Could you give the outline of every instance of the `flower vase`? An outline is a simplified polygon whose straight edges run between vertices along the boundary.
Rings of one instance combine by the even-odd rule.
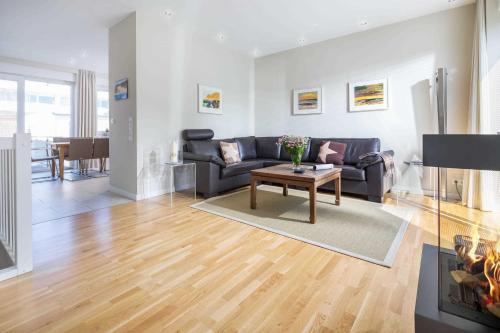
[[[297,151],[291,152],[291,158],[294,172],[295,171],[299,171],[302,169],[301,166],[301,161],[303,153],[303,150],[299,150]]]

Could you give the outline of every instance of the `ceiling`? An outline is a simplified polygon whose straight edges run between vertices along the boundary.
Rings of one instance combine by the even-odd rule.
[[[344,35],[389,24],[472,3],[474,0],[313,0],[306,1],[298,0],[75,0],[0,0],[0,56],[18,58],[61,66],[92,69],[101,73],[107,73],[107,52],[108,28],[135,10],[145,9],[174,25],[189,29],[218,41],[225,46],[250,56],[261,56]]]

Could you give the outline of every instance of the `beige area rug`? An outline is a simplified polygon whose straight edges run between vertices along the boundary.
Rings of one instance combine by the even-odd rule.
[[[334,195],[318,193],[317,200],[317,224],[309,224],[309,207],[308,192],[290,189],[287,197],[283,197],[281,187],[262,185],[257,188],[257,210],[250,209],[250,193],[249,189],[209,199],[203,202],[192,205],[191,207],[302,241],[390,268],[394,261],[405,232],[415,209],[398,206],[379,204],[357,199],[342,197],[340,206],[334,206],[335,199]]]

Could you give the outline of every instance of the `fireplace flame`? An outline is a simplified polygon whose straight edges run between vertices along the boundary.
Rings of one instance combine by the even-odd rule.
[[[472,233],[471,237],[472,245],[467,254],[467,256],[471,259],[472,263],[474,263],[482,259],[476,256],[476,251],[480,240],[479,227],[479,222],[476,222],[472,229]]]
[[[489,285],[489,293],[493,303],[499,303],[500,301],[500,246],[500,238],[496,243],[495,248],[489,249],[487,253],[486,259],[484,265],[484,273],[488,281]]]

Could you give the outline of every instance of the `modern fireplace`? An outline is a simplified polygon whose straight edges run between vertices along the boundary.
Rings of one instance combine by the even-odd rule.
[[[442,216],[439,220],[439,224],[438,269],[439,308],[444,311],[500,330],[500,241],[498,231],[498,225],[495,226],[495,221],[488,222],[484,219],[461,221],[451,217],[447,218]]]
[[[459,204],[443,202],[438,195],[438,221],[437,225],[438,247],[424,246],[419,283],[415,320],[416,332],[434,330],[445,332],[486,332],[500,330],[500,213],[487,213],[463,207]],[[472,175],[480,170],[500,170],[500,135],[424,135],[424,166],[443,168],[470,169]],[[438,183],[441,181],[438,170]]]

